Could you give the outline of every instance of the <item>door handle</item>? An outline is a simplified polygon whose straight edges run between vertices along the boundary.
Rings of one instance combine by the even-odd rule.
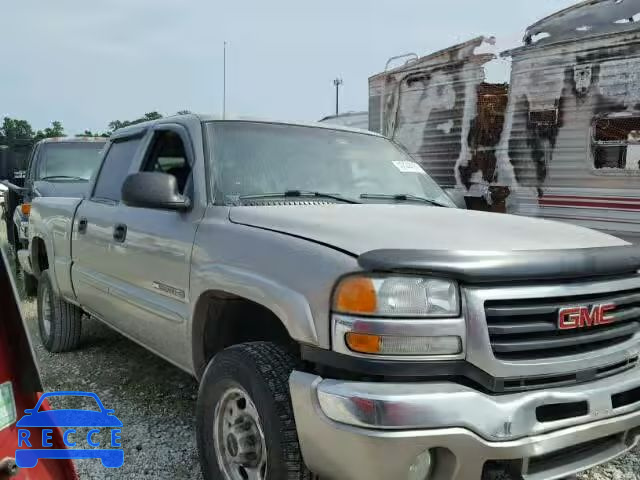
[[[79,219],[78,228],[78,233],[82,234],[86,233],[88,224],[88,221],[86,217],[82,217]]]
[[[126,237],[127,230],[127,226],[124,224],[118,224],[114,226],[113,235],[114,240],[121,243],[125,241]]]

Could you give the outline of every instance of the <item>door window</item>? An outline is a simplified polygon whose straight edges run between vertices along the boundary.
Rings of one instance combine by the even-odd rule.
[[[143,170],[145,171],[166,173],[175,176],[180,195],[184,193],[191,176],[191,167],[187,158],[185,147],[181,137],[176,133],[172,131],[161,131],[156,133],[147,159]]]
[[[592,146],[594,157],[594,168],[601,171],[612,172],[640,173],[640,116],[636,115],[614,116],[601,117],[595,120],[593,129]]]
[[[106,156],[97,179],[93,195],[93,199],[117,201],[116,202],[120,201],[122,186],[126,177],[128,176],[130,168],[140,143],[141,138],[123,140],[114,142],[109,149]]]

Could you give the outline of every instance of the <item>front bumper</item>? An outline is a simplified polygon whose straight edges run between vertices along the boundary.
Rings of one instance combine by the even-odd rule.
[[[486,463],[491,461],[507,464],[521,473],[526,480],[549,480],[564,477],[607,461],[631,449],[640,442],[640,371],[636,368],[626,373],[594,382],[569,387],[497,396],[487,395],[467,387],[451,383],[415,383],[397,384],[335,381],[296,371],[290,377],[291,395],[303,456],[310,469],[324,478],[344,480],[392,480],[408,478],[409,468],[424,451],[430,451],[434,462],[434,478],[452,480],[480,480]]]

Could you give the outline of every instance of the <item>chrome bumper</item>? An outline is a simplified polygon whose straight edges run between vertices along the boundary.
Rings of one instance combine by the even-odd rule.
[[[622,375],[572,387],[497,396],[490,396],[460,385],[449,383],[397,384],[335,381],[300,372],[293,372],[290,378],[291,395],[303,456],[310,469],[324,478],[344,480],[407,479],[410,467],[424,451],[430,451],[435,460],[437,477],[449,480],[480,480],[486,461],[515,461],[526,480],[548,480],[565,477],[609,460],[631,449],[640,442],[640,405],[633,393],[625,397],[628,404],[621,406],[620,393],[640,389],[640,370],[636,368]],[[556,404],[574,404],[577,416],[541,422],[536,413],[544,406],[551,412]],[[560,451],[561,462],[546,455]],[[557,410],[565,416],[571,414],[570,408]],[[579,411],[584,405],[586,401],[587,413]]]

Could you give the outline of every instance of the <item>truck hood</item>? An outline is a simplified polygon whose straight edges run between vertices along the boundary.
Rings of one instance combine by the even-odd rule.
[[[631,245],[625,241],[597,231],[565,223],[511,215],[417,205],[377,204],[328,204],[330,205],[234,207],[230,209],[230,221],[236,223],[283,233],[330,245],[357,255],[374,250],[389,249],[497,252],[501,251],[579,249]]]
[[[88,190],[89,186],[89,182],[85,181],[78,182],[60,181],[53,182],[51,181],[36,181],[34,184],[34,190],[36,190],[40,196],[49,197],[76,197],[78,198],[83,197]]]

